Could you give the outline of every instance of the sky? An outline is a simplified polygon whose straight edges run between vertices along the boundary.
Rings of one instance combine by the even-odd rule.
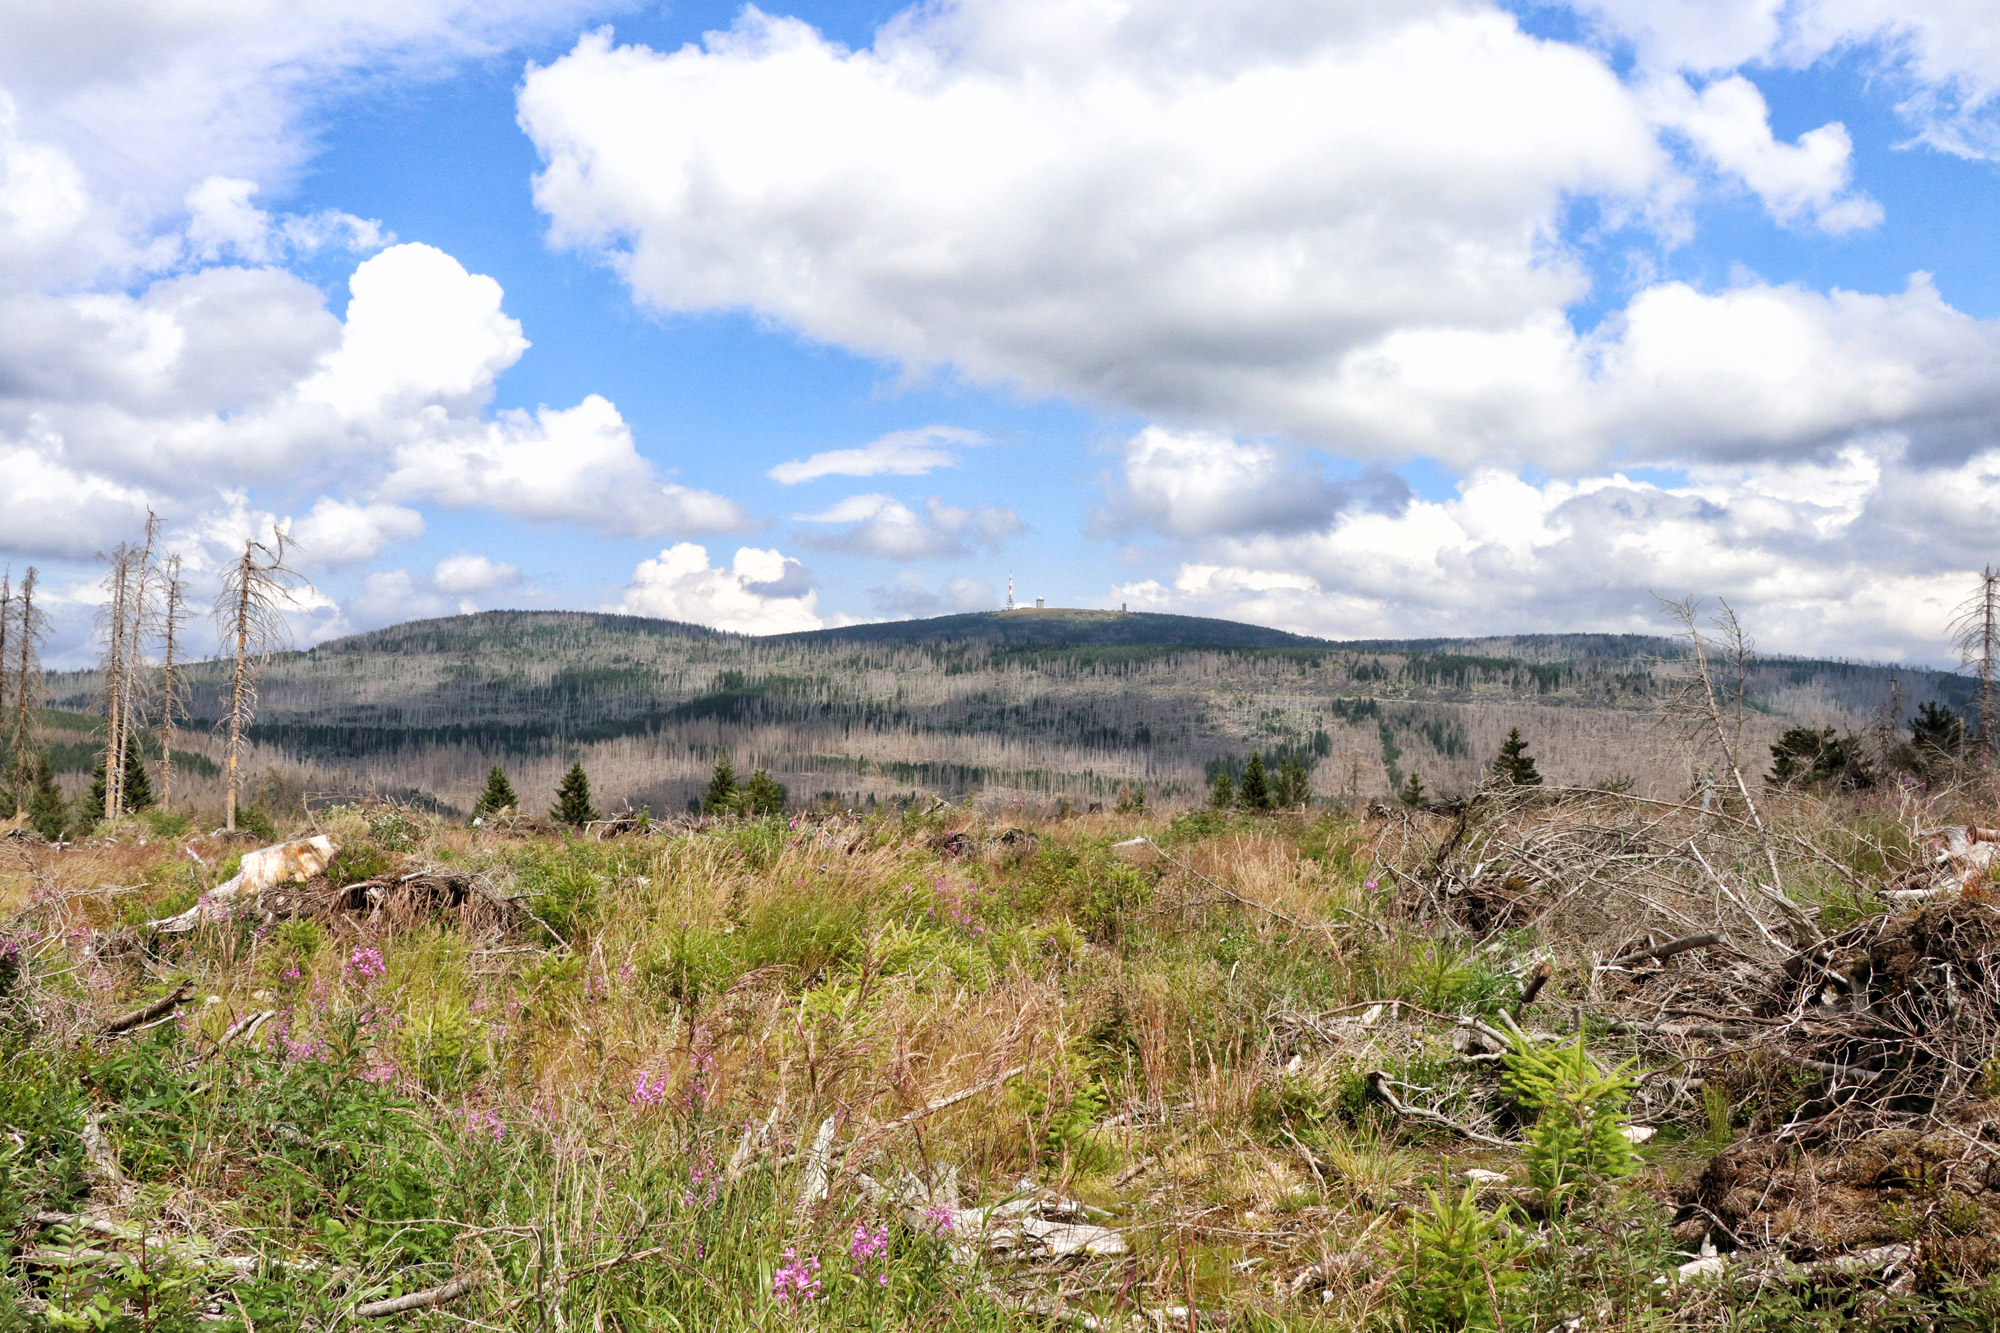
[[[1337,638],[1664,629],[1658,597],[1726,599],[1766,650],[1878,660],[1945,661],[1944,626],[2000,543],[2000,15],[1970,0],[933,0],[929,3],[599,4],[582,0],[74,0],[0,7],[0,565],[39,568],[54,665],[90,661],[104,552],[139,537],[150,508],[204,605],[231,554],[281,528],[310,584],[291,620],[300,645],[408,619],[510,606],[624,611],[757,634],[989,608],[1020,600],[1220,616]]]

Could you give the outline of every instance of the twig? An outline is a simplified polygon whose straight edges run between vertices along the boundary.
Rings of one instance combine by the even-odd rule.
[[[1488,1135],[1461,1124],[1438,1112],[1406,1103],[1396,1096],[1386,1075],[1381,1071],[1369,1071],[1366,1077],[1369,1088],[1399,1116],[1437,1124],[1461,1136],[1492,1146],[1506,1148],[1520,1148],[1522,1144]]]
[[[1681,953],[1711,946],[1722,942],[1724,936],[1719,932],[1705,932],[1674,940],[1658,945],[1629,952],[1600,965],[1601,969],[1629,967],[1651,959],[1664,960]]]

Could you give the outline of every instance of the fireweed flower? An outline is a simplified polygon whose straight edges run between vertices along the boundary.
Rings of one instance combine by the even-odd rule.
[[[488,1137],[496,1143],[504,1139],[507,1130],[496,1110],[489,1109],[467,1108],[466,1115],[465,1133],[470,1137]]]
[[[821,1279],[817,1276],[820,1265],[816,1257],[808,1256],[802,1259],[797,1257],[794,1247],[787,1246],[783,1252],[784,1264],[774,1272],[772,1294],[780,1303],[788,1305],[817,1298],[821,1290]]]
[[[638,1075],[629,1102],[636,1106],[652,1106],[660,1104],[666,1098],[669,1082],[668,1074],[664,1070],[653,1080],[647,1071],[641,1070]]]
[[[370,947],[356,947],[351,952],[344,969],[346,975],[365,985],[382,976],[387,972],[380,950]]]
[[[940,1235],[950,1234],[954,1230],[955,1216],[952,1209],[938,1205],[925,1207],[923,1215],[934,1231]]]

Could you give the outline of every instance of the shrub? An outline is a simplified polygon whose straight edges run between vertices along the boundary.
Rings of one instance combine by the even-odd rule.
[[[1599,1069],[1589,1056],[1581,1034],[1572,1043],[1543,1045],[1517,1035],[1514,1049],[1506,1055],[1506,1088],[1528,1109],[1536,1113],[1527,1156],[1531,1184],[1554,1206],[1598,1181],[1631,1175],[1637,1156],[1625,1133],[1629,1122],[1623,1112],[1633,1086],[1629,1063],[1607,1073]]]
[[[1501,1217],[1480,1212],[1476,1187],[1468,1186],[1459,1195],[1429,1192],[1429,1210],[1415,1214],[1406,1233],[1407,1265],[1396,1284],[1401,1326],[1410,1333],[1456,1333],[1460,1330],[1505,1328],[1523,1279],[1516,1266],[1525,1244],[1503,1227]]]

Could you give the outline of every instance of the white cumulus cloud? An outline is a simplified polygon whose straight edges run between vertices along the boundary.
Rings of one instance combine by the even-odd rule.
[[[393,504],[352,502],[322,496],[307,515],[290,523],[289,530],[297,541],[304,558],[317,566],[340,566],[370,560],[388,546],[418,540],[425,531],[425,519],[417,511]]]
[[[880,475],[921,476],[935,469],[955,465],[956,457],[949,446],[978,444],[984,440],[979,432],[944,426],[933,426],[889,433],[862,447],[819,452],[805,459],[784,462],[769,470],[768,475],[785,486],[829,476],[866,477]]]
[[[494,561],[484,555],[460,552],[438,561],[433,570],[433,582],[440,591],[455,595],[465,595],[492,591],[519,583],[521,572],[518,567],[510,563]]]
[[[1025,528],[1013,510],[1002,507],[971,508],[951,505],[935,497],[925,500],[922,514],[888,495],[866,494],[846,498],[820,514],[799,516],[800,521],[822,524],[851,524],[836,532],[809,532],[801,539],[813,548],[902,560],[953,557],[996,547]]]
[[[638,564],[616,611],[710,626],[717,629],[756,634],[793,632],[820,628],[823,622],[816,610],[817,595],[803,566],[776,550],[739,547],[729,568],[711,566],[705,546],[681,542]]]

